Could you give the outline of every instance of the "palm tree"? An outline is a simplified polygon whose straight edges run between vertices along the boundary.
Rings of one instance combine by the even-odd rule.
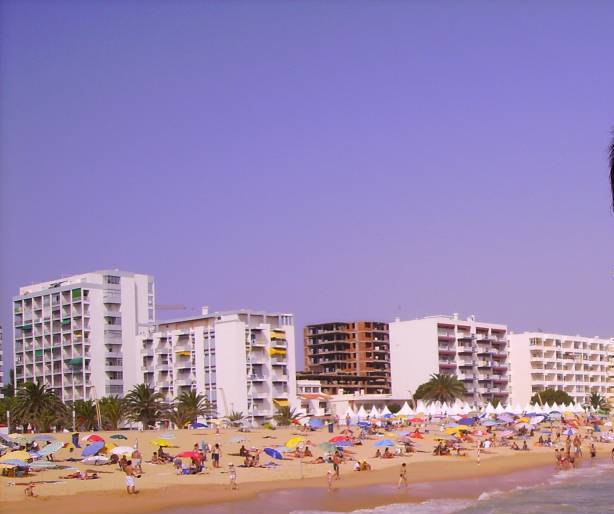
[[[90,431],[97,425],[97,415],[95,403],[91,400],[77,400],[72,404],[75,412],[75,418],[77,426],[82,427],[83,430]]]
[[[21,385],[17,391],[14,408],[13,416],[23,424],[31,424],[38,431],[44,431],[50,428],[51,425],[65,418],[66,414],[66,408],[59,397],[46,385],[40,382],[27,382]]]
[[[125,397],[126,410],[128,419],[135,422],[141,422],[144,429],[155,426],[156,422],[162,418],[167,408],[163,400],[163,395],[144,384],[136,384],[133,388]]]
[[[165,419],[166,419],[175,425],[179,429],[185,428],[194,419],[192,416],[192,411],[188,410],[188,409],[181,405],[176,405],[167,411],[165,415]]]
[[[205,416],[211,413],[212,407],[205,395],[199,394],[195,390],[191,390],[182,393],[176,400],[174,409],[179,410],[179,409],[189,417],[189,421],[195,421],[198,417]]]
[[[464,385],[456,376],[447,374],[432,374],[430,380],[423,385],[423,398],[429,402],[439,401],[442,402],[453,402],[457,399],[462,398],[465,394],[465,390]]]
[[[599,393],[593,392],[588,398],[588,403],[595,411],[600,410],[606,411],[610,410],[610,406],[606,398]]]
[[[298,420],[303,416],[295,411],[297,410],[292,408],[287,405],[283,406],[278,406],[277,411],[273,418],[279,426],[287,426]]]
[[[225,419],[229,421],[231,424],[236,425],[241,424],[242,421],[246,419],[246,416],[241,412],[235,411],[231,411],[230,414],[225,417]]]
[[[112,430],[117,430],[126,416],[126,405],[123,399],[116,396],[107,396],[109,397],[104,397],[99,400],[99,405],[103,426],[105,429]]]

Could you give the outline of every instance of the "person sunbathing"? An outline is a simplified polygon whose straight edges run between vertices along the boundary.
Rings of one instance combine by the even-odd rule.
[[[321,464],[325,463],[325,459],[322,457],[320,456],[310,461],[306,461],[306,463],[311,464]]]
[[[371,471],[371,465],[365,460],[363,460],[360,465],[360,470],[363,471]]]
[[[304,452],[304,457],[313,457],[313,455],[311,451],[307,445]]]
[[[382,458],[389,459],[394,457],[394,456],[390,451],[388,447],[386,447],[384,452],[382,456]]]

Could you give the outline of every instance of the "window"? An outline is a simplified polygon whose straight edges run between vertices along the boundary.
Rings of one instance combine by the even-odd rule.
[[[120,278],[119,276],[105,275],[104,278],[104,283],[109,284],[120,284]]]

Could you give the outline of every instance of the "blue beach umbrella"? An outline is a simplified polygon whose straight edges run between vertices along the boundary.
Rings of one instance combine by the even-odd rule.
[[[30,465],[29,464],[22,460],[16,459],[7,459],[9,460],[2,461],[0,464],[13,465],[11,466],[22,467],[27,467]]]
[[[82,452],[81,456],[83,457],[87,457],[92,456],[96,454],[101,450],[104,448],[105,444],[103,441],[99,441],[91,444],[85,447]]]
[[[38,435],[33,436],[32,440],[34,441],[38,441],[49,442],[56,441],[56,438],[50,435],[40,434],[36,434]]]
[[[320,428],[324,426],[324,424],[323,420],[316,418],[311,418],[308,423],[313,428]]]
[[[349,447],[353,446],[353,443],[350,441],[339,441],[335,443],[334,443],[336,447]]]
[[[45,457],[49,455],[53,454],[60,450],[64,445],[65,444],[60,441],[55,441],[42,448],[38,453],[40,457]]]
[[[264,452],[271,457],[279,460],[283,460],[283,456],[278,450],[271,448],[264,448]]]
[[[471,426],[475,423],[475,419],[473,418],[463,418],[458,421],[458,424],[467,426]]]
[[[369,422],[361,421],[359,423],[358,421],[358,426],[365,428],[370,426],[370,424]]]
[[[375,443],[375,446],[379,447],[383,447],[386,446],[391,447],[395,445],[395,444],[392,440],[388,439],[384,439]]]
[[[198,422],[194,422],[196,423],[192,423],[191,426],[193,429],[202,428],[206,428],[207,426],[208,425]]]

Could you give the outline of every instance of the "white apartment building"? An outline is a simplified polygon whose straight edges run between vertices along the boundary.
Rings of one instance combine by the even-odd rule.
[[[243,413],[252,424],[259,424],[275,415],[277,405],[296,405],[295,354],[294,316],[290,314],[272,313],[243,310],[219,313],[209,313],[205,307],[200,316],[162,322],[140,337],[142,381],[163,394],[169,402],[185,391],[194,390],[206,396],[212,404],[216,417],[222,418],[234,411]]]
[[[585,404],[590,393],[595,392],[605,396],[614,396],[608,391],[609,368],[609,360],[611,340],[605,339],[536,332],[525,332],[517,334],[510,334],[510,350],[512,371],[511,376],[513,388],[513,402],[525,405],[535,393],[543,391],[548,388],[562,390],[568,393],[577,404]]]
[[[151,276],[114,270],[103,270],[21,287],[18,296],[13,298],[14,356],[15,381],[17,386],[27,381],[41,381],[51,387],[63,401],[85,400],[110,395],[123,395],[140,380],[140,351],[136,339],[141,327],[154,322],[155,297],[154,280]]]
[[[0,386],[4,386],[4,381],[3,362],[3,330],[1,324],[0,327]],[[0,398],[4,396],[0,392]]]
[[[453,374],[464,383],[466,394],[465,401],[477,406],[498,399],[503,405],[509,401],[509,351],[508,330],[506,325],[478,322],[473,315],[462,321],[455,313],[451,316],[431,316],[420,319],[405,321],[396,320],[390,324],[390,352],[392,391],[393,397],[406,398],[414,394],[418,386],[429,380],[431,374]]]

